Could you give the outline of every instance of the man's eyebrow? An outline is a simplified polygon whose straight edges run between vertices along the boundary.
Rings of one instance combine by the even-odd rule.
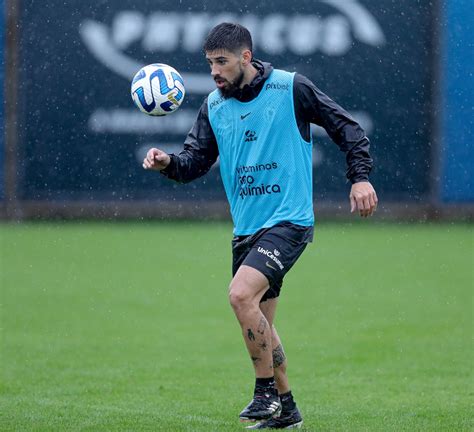
[[[227,60],[227,57],[223,56],[219,56],[219,57],[212,58],[206,57],[206,58],[208,61],[213,60]]]

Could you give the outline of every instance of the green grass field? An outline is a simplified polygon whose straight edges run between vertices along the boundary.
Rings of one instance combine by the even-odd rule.
[[[0,431],[242,431],[237,417],[253,391],[253,372],[237,324],[227,300],[227,288],[230,277],[230,224],[153,223],[78,223],[58,224],[1,224],[1,352]],[[473,431],[472,319],[473,269],[473,231],[470,225],[406,225],[378,224],[368,221],[354,224],[323,224],[316,229],[315,240],[287,277],[276,320],[289,360],[289,373],[293,391],[305,419],[305,431]]]

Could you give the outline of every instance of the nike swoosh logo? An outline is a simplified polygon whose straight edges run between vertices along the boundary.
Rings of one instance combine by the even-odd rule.
[[[244,115],[242,115],[240,116],[241,120],[245,119],[247,116],[251,114],[251,112],[248,113]]]
[[[271,265],[270,265],[268,261],[265,262],[267,263],[265,263],[267,267],[268,267],[276,271],[277,269]]]

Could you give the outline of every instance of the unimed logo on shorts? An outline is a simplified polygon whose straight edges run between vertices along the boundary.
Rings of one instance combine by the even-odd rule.
[[[272,252],[261,247],[258,247],[257,251],[262,254],[267,256],[268,257],[277,264],[280,269],[281,270],[285,269],[281,262]],[[274,251],[277,252],[277,250]]]

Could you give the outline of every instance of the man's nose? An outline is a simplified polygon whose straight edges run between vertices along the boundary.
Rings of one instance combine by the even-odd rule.
[[[211,74],[213,78],[216,76],[220,75],[220,70],[217,65],[212,65],[211,70]]]

